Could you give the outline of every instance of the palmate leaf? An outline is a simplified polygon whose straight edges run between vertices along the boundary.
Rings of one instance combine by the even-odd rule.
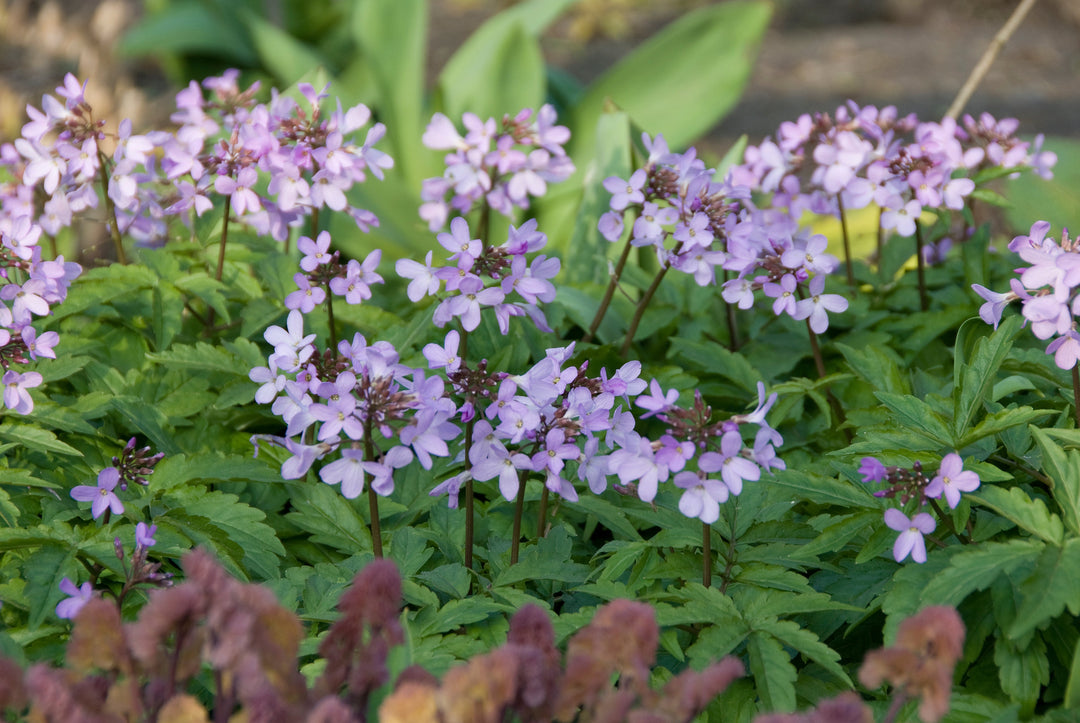
[[[794,649],[809,659],[817,663],[844,684],[850,687],[854,685],[839,663],[840,655],[830,647],[821,642],[817,635],[790,620],[775,620],[768,622],[759,622],[755,624],[755,631],[766,631],[784,644]]]
[[[779,640],[769,632],[755,631],[748,636],[747,645],[750,671],[765,709],[778,712],[789,712],[794,710],[796,703],[795,682],[797,678],[797,672],[788,654]]]
[[[289,521],[312,535],[312,541],[351,554],[372,549],[371,535],[366,523],[357,511],[353,503],[343,497],[339,491],[320,482],[294,485],[290,502],[294,510],[285,516]]]
[[[1080,615],[1080,552],[1080,538],[1072,537],[1061,546],[1049,545],[1045,546],[1031,575],[1022,582],[1019,589],[1020,597],[1016,618],[1006,631],[1009,640],[1018,640],[1058,615],[1067,607],[1072,616]]]

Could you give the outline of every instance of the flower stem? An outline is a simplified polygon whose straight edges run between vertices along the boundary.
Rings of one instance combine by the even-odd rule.
[[[666,261],[654,278],[652,282],[638,302],[634,314],[619,353],[624,357],[628,354],[630,346],[636,333],[639,324],[648,305],[670,267],[670,263]],[[679,251],[683,242],[679,242],[670,253],[674,257]]]
[[[958,539],[961,544],[969,544],[973,541],[966,536],[962,536],[956,528],[951,517],[947,515],[934,498],[926,498],[928,502],[938,518],[948,529],[950,533]]]
[[[736,558],[736,531],[738,504],[738,498],[730,508],[729,523],[729,532],[730,534],[726,560],[725,568],[722,574],[722,582],[720,588],[720,593],[726,593],[726,590],[731,581],[732,572]]]
[[[1080,428],[1080,369],[1075,364],[1072,369],[1072,380],[1074,400],[1074,418],[1076,421],[1077,427]]]
[[[117,260],[121,265],[126,265],[127,261],[118,224],[115,205],[108,193],[108,175],[107,171],[108,163],[104,154],[99,148],[97,152],[100,172],[100,183],[108,217],[107,225],[117,254]],[[55,246],[53,250],[55,258]]]
[[[619,282],[632,247],[628,238],[610,277],[606,290],[592,322],[585,336],[582,341],[586,343],[591,342],[602,321],[605,316]]]
[[[379,516],[378,497],[373,487],[369,484],[367,488],[370,518],[370,528],[374,555],[378,558],[382,558],[383,554]],[[369,417],[364,424],[364,455],[366,460],[374,462],[374,446],[372,440],[372,423]]]
[[[545,484],[542,492],[539,505],[537,534],[539,538],[546,537],[546,529],[547,521],[546,521],[548,502],[549,491]]]
[[[228,232],[229,222],[231,211],[231,196],[225,196],[221,238],[220,240],[217,266],[215,274],[215,280],[220,282],[222,278]],[[207,324],[206,333],[210,334],[214,325],[215,317],[215,310],[212,306],[208,309],[207,316]]]
[[[724,302],[726,314],[726,318],[729,334],[728,350],[733,352],[737,351],[741,345],[740,339],[738,333],[738,327],[735,306],[725,300]],[[726,283],[730,279],[730,273],[726,268],[723,272],[723,278]]]
[[[333,350],[337,348],[337,338],[335,320],[333,312],[332,298],[333,296],[328,281],[325,285],[328,318],[329,336],[329,348]]]
[[[702,522],[703,532],[703,569],[702,580],[703,586],[707,588],[711,586],[712,573],[711,536],[711,528],[709,524]]]
[[[920,306],[921,311],[927,311],[929,307],[929,299],[927,294],[925,278],[925,262],[922,251],[924,245],[921,224],[916,220],[915,225],[916,251]]]
[[[526,489],[525,485],[528,478],[528,470],[519,470],[519,487],[517,495],[516,494],[512,537],[511,556],[510,560],[511,564],[516,564],[518,561],[521,533],[521,527]]]
[[[471,569],[473,565],[474,525],[474,488],[472,476],[470,471],[466,479],[465,486],[465,505],[466,509],[464,563],[467,568]],[[470,419],[465,426],[465,467],[467,471],[471,470],[471,463],[469,456],[473,439],[474,419]]]
[[[845,258],[847,282],[849,286],[854,289],[856,286],[853,270],[853,264],[848,226],[846,218],[845,210],[841,195],[837,193],[837,198]]]

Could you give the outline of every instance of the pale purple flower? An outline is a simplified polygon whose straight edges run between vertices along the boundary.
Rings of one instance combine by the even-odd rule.
[[[8,369],[0,380],[4,388],[3,395],[5,407],[21,414],[30,414],[33,410],[33,401],[28,389],[41,385],[43,378],[41,374],[33,371],[21,373]]]
[[[147,548],[152,546],[157,543],[154,537],[157,530],[157,525],[148,525],[143,522],[138,522],[136,526],[135,539],[137,547]]]
[[[437,293],[440,287],[440,282],[432,266],[432,251],[428,251],[425,258],[425,263],[421,264],[410,259],[399,259],[395,264],[395,269],[399,276],[410,279],[407,290],[407,297],[415,303],[425,296]]]
[[[55,609],[56,615],[63,619],[74,619],[83,606],[93,597],[93,588],[89,582],[85,582],[78,588],[69,577],[64,577],[59,584],[59,589],[69,597],[58,603]]]
[[[331,237],[328,231],[321,231],[315,240],[302,235],[297,242],[297,249],[304,254],[300,261],[300,268],[306,272],[312,272],[320,265],[329,263],[331,256],[329,249],[331,242]]]
[[[950,508],[956,508],[960,501],[962,492],[972,492],[980,487],[980,479],[974,471],[963,469],[963,461],[957,453],[950,453],[943,458],[938,473],[927,486],[925,492],[928,497],[939,498],[944,495]]]
[[[638,169],[633,173],[628,181],[614,176],[608,177],[603,183],[604,188],[613,195],[610,201],[610,208],[614,211],[621,211],[631,204],[640,204],[644,202],[644,195],[642,190],[647,180],[647,173],[645,169]]]
[[[913,561],[920,563],[925,563],[927,558],[925,543],[923,535],[933,532],[936,527],[936,523],[933,517],[926,513],[919,513],[909,519],[900,509],[890,508],[884,512],[884,520],[889,528],[901,533],[894,544],[893,552],[894,558],[897,562],[901,562],[910,554]]]
[[[703,523],[711,524],[717,521],[719,517],[720,505],[729,498],[729,490],[722,482],[707,478],[703,474],[687,471],[677,473],[673,479],[674,485],[685,490],[678,503],[680,512],[690,518],[699,518]]]
[[[817,334],[822,334],[827,330],[829,323],[827,312],[844,312],[848,307],[848,301],[842,296],[835,294],[824,294],[825,278],[822,274],[811,279],[809,286],[810,298],[801,300],[796,303],[795,313],[791,315],[797,320],[809,319],[809,324],[812,331]]]
[[[636,405],[649,411],[641,417],[643,419],[666,410],[677,403],[679,394],[677,389],[672,389],[664,392],[657,380],[654,379],[650,382],[649,393],[640,395],[635,401]]]
[[[286,308],[297,310],[304,314],[309,313],[319,304],[325,300],[326,296],[325,290],[320,286],[312,286],[306,275],[298,272],[294,276],[294,280],[299,289],[287,295],[284,301]]]
[[[880,482],[885,479],[887,472],[885,465],[877,459],[873,457],[863,457],[858,471],[863,477],[862,482]]]
[[[458,352],[460,341],[460,333],[455,330],[450,330],[446,335],[443,346],[431,343],[424,346],[423,353],[429,364],[429,368],[434,369],[445,368],[448,373],[453,372],[460,368],[461,362]]]
[[[122,514],[125,507],[113,491],[119,482],[119,469],[111,466],[104,469],[99,473],[96,486],[79,485],[70,490],[70,496],[77,501],[92,502],[91,512],[94,519],[98,518],[108,509],[115,514]]]

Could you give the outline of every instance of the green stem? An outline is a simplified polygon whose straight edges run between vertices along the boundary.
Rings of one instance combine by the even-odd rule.
[[[730,506],[729,525],[729,532],[730,534],[726,560],[725,568],[722,574],[722,582],[720,588],[720,593],[726,593],[726,590],[731,581],[731,575],[736,559],[736,533],[738,502],[737,497],[735,503]]]
[[[99,175],[100,183],[108,218],[107,224],[117,255],[117,260],[121,265],[126,265],[127,261],[118,224],[115,205],[108,193],[108,162],[103,152],[98,147]],[[56,256],[54,247],[54,258]]]
[[[847,282],[850,288],[855,288],[856,286],[854,275],[849,233],[844,206],[841,195],[837,193],[837,198],[845,258]]]
[[[231,196],[226,196],[224,203],[224,211],[222,223],[222,231],[219,246],[219,251],[215,279],[220,282],[222,278],[225,255],[228,233],[229,222],[231,211]],[[212,331],[215,319],[215,309],[211,306],[208,310],[206,332],[209,335]]]
[[[916,220],[915,225],[916,253],[917,261],[917,272],[919,289],[920,307],[921,311],[927,311],[929,308],[929,299],[927,292],[925,278],[925,263],[922,252],[923,244],[924,246],[921,224]]]
[[[729,342],[728,346],[729,350],[733,352],[737,351],[741,344],[738,333],[738,327],[735,306],[725,300],[724,303],[725,307],[727,324],[729,333]],[[726,283],[730,279],[730,273],[728,270],[723,270],[723,278]]]
[[[652,282],[638,302],[634,314],[619,353],[624,357],[628,354],[630,346],[636,333],[639,324],[648,305],[670,267],[670,263],[665,262],[664,266],[658,271]],[[683,243],[679,242],[671,252],[672,256],[677,255]]]
[[[592,322],[585,336],[582,341],[586,343],[591,342],[594,336],[607,312],[632,248],[628,238],[611,275],[604,295]]]
[[[370,527],[374,555],[378,558],[383,558],[383,552],[381,538],[381,530],[379,516],[378,496],[373,487],[369,483],[367,490],[369,507]],[[374,461],[374,446],[372,440],[372,423],[370,418],[364,422],[364,455],[366,461]]]
[[[512,565],[518,563],[521,533],[521,528],[526,488],[526,482],[528,478],[528,470],[519,470],[519,487],[515,502],[515,507],[513,523],[511,555],[510,561]]]
[[[1080,369],[1075,364],[1072,369],[1072,380],[1074,400],[1074,418],[1079,429],[1080,427]]]
[[[474,489],[469,456],[471,450],[475,417],[467,422],[465,428],[465,468],[468,473],[465,484],[465,504],[466,510],[464,563],[467,568],[471,569],[473,565],[474,525]]]
[[[329,347],[332,351],[337,349],[337,338],[335,321],[332,302],[333,294],[327,281],[325,288],[327,306],[329,333]]]
[[[950,533],[958,539],[964,545],[970,544],[973,541],[969,538],[960,534],[955,527],[951,518],[941,508],[936,499],[932,498],[926,498],[938,518],[948,529]]]
[[[703,570],[702,583],[705,588],[711,587],[712,573],[711,534],[711,528],[709,524],[702,522],[703,532]]]

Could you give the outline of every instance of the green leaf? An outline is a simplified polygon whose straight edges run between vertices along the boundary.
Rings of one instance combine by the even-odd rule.
[[[493,117],[500,120],[506,114],[513,116],[523,108],[538,108],[544,97],[544,63],[538,40],[520,21],[506,22],[499,20],[501,14],[484,24],[464,43],[445,65],[438,81],[444,112],[456,124],[464,112],[473,112],[482,119]]]
[[[903,395],[886,392],[875,392],[875,396],[896,416],[896,421],[908,428],[922,434],[946,447],[952,446],[953,437],[944,418],[939,414],[923,400],[910,395]]]
[[[664,627],[680,625],[708,623],[719,626],[735,626],[743,629],[743,635],[750,631],[731,598],[716,588],[707,588],[698,583],[687,583],[681,587],[665,591],[664,600],[670,600],[672,604],[662,602],[655,604],[657,623]]]
[[[1049,682],[1050,672],[1045,643],[1036,635],[1028,645],[1021,649],[1012,640],[1002,637],[996,638],[994,650],[994,661],[999,669],[999,680],[1002,692],[1006,693],[1010,699],[1021,704],[1021,715],[1030,714],[1038,700],[1041,687]]]
[[[1063,226],[1072,229],[1080,228],[1080,140],[1060,137],[1048,138],[1045,147],[1058,155],[1058,162],[1054,168],[1054,179],[1048,180],[1038,177],[1031,173],[1023,173],[1020,178],[1008,182],[1007,195],[1014,205],[1006,212],[1011,227],[1018,229],[1027,229],[1038,220],[1053,219],[1054,229],[1050,235],[1055,236]]]
[[[1007,490],[1001,487],[983,485],[976,492],[966,493],[966,497],[977,504],[988,508],[1044,541],[1056,545],[1061,545],[1064,534],[1064,528],[1060,517],[1049,512],[1042,499],[1032,500],[1020,487],[1012,487]]]
[[[520,556],[518,563],[510,566],[497,575],[493,583],[496,586],[505,586],[528,580],[551,580],[574,584],[580,583],[587,579],[591,571],[587,565],[571,562],[571,542],[565,528],[559,527],[551,531],[548,536],[539,540],[537,544],[526,547]]]
[[[166,432],[163,425],[168,424],[168,418],[157,408],[138,396],[127,394],[114,397],[111,401],[111,406],[127,421],[129,430],[144,435],[150,439],[160,452],[168,454],[178,454],[180,450],[170,433]]]
[[[316,67],[326,65],[326,61],[318,50],[310,47],[265,19],[260,15],[242,8],[237,8],[238,14],[245,25],[262,67],[274,75],[281,86],[290,86],[303,77],[305,73]],[[317,92],[323,88],[316,88]]]
[[[428,571],[420,572],[417,576],[432,588],[447,594],[456,599],[463,599],[468,597],[471,585],[472,576],[468,568],[458,562],[440,566]]]
[[[955,346],[954,367],[954,389],[953,396],[954,406],[953,433],[956,438],[962,437],[972,422],[977,411],[992,391],[999,370],[1012,346],[1013,341],[1020,328],[1022,320],[1021,316],[1011,316],[1004,320],[999,327],[987,336],[978,336],[989,328],[979,319],[973,319],[961,326]]]
[[[694,341],[677,337],[672,337],[667,359],[686,366],[691,369],[708,372],[732,381],[748,392],[756,395],[758,382],[763,381],[761,375],[746,357],[741,354],[732,352],[720,344],[710,341]]]
[[[58,544],[67,548],[73,548],[77,538],[66,525],[58,526],[49,526],[39,525],[33,528],[15,527],[0,527],[0,551],[4,551],[28,547],[35,547],[52,544]]]
[[[973,428],[964,433],[958,441],[955,447],[962,449],[986,437],[994,435],[1015,427],[1025,425],[1037,419],[1055,413],[1054,410],[1037,410],[1026,406],[1001,410],[988,415],[984,418]]]
[[[425,173],[420,167],[419,148],[416,142],[422,135],[423,110],[428,22],[428,0],[395,0],[395,2],[354,2],[351,23],[351,32],[374,76],[379,95],[378,112],[380,120],[393,130],[388,139],[392,145],[395,164],[411,187],[418,187]]]
[[[906,376],[901,369],[901,360],[888,346],[872,345],[859,349],[840,343],[834,343],[835,348],[839,350],[851,368],[861,378],[882,391],[899,395],[911,394],[911,386]]]
[[[219,314],[223,323],[229,323],[231,319],[225,294],[228,288],[221,282],[211,277],[206,272],[198,272],[189,275],[177,281],[175,286],[183,292],[194,296],[200,299]]]
[[[25,581],[25,595],[29,605],[29,613],[28,626],[33,629],[41,625],[46,616],[55,616],[55,605],[66,596],[59,590],[59,584],[65,576],[77,583],[77,566],[74,548],[54,543],[47,543],[29,555],[23,564],[23,574]]]
[[[747,644],[749,667],[765,709],[777,712],[789,712],[794,710],[796,704],[795,683],[797,672],[788,654],[777,639],[769,633],[761,631],[754,631],[748,637]]]
[[[1080,538],[1073,537],[1066,541],[1063,547],[1045,546],[1032,574],[1020,584],[1022,600],[1017,611],[1016,619],[1006,632],[1009,639],[1018,640],[1058,615],[1067,607],[1073,616],[1080,615],[1080,577],[1077,573],[1080,568]]]
[[[559,193],[557,200],[566,200],[565,205],[575,207],[563,209],[559,203],[559,214],[551,211],[552,202],[545,203],[543,221],[555,224],[564,223],[563,218],[573,221],[572,231],[548,233],[553,238],[569,239],[569,244],[563,251],[565,262],[563,268],[569,282],[577,283],[586,281],[605,286],[609,280],[609,258],[614,248],[620,254],[624,247],[620,244],[612,244],[598,230],[598,219],[609,210],[610,194],[603,186],[604,180],[610,177],[629,178],[632,172],[632,147],[629,117],[623,112],[611,110],[600,115],[597,121],[597,143],[583,175],[580,202],[576,194]],[[558,289],[560,301],[564,300],[564,285]],[[584,321],[580,324],[587,329],[590,321]]]
[[[421,636],[426,636],[455,629],[462,626],[483,621],[495,614],[505,614],[507,607],[479,597],[472,597],[464,600],[451,600],[435,613],[428,616],[422,615],[416,620]]]
[[[225,454],[220,452],[211,452],[192,456],[181,454],[167,455],[156,467],[152,478],[153,490],[162,491],[184,486],[194,481],[207,481],[214,482],[234,480],[269,483],[282,483],[280,469],[264,460],[246,456]]]
[[[205,517],[215,527],[220,530],[243,551],[243,566],[258,579],[273,579],[279,576],[280,558],[285,556],[285,550],[274,529],[265,522],[266,515],[263,511],[241,502],[237,496],[217,491],[203,491],[196,495],[183,495],[181,504],[185,515]]]
[[[882,503],[862,486],[846,480],[827,477],[817,473],[793,469],[777,470],[768,483],[771,487],[785,490],[796,499],[806,500],[821,504],[835,504],[847,507],[881,507]]]
[[[759,43],[767,27],[771,14],[771,5],[764,2],[726,2],[685,14],[642,44],[592,85],[573,111],[573,125],[578,134],[571,140],[573,155],[590,154],[595,138],[596,121],[609,99],[651,134],[662,133],[671,148],[683,147],[715,125],[737,102],[749,78]]]
[[[371,537],[366,523],[360,516],[352,503],[344,498],[337,490],[321,483],[296,484],[290,500],[293,510],[286,515],[286,519],[311,534],[313,542],[326,545],[349,554],[372,549]]]
[[[794,622],[789,620],[778,620],[764,623],[755,623],[755,630],[768,632],[786,645],[794,649],[809,659],[817,663],[846,686],[853,687],[852,682],[839,663],[840,655],[830,647],[821,642],[817,635]]]
[[[641,540],[642,538],[635,525],[630,522],[623,510],[599,496],[593,495],[582,495],[573,507],[595,517],[600,523],[623,539],[633,541]]]
[[[195,0],[175,0],[167,5],[164,11],[149,16],[125,33],[119,47],[121,53],[128,55],[158,55],[166,53],[186,54],[191,53],[208,54],[246,66],[254,65],[258,58],[249,38],[234,17],[221,12],[214,4]]]
[[[1074,449],[1067,452],[1051,440],[1050,435],[1033,425],[1030,430],[1042,453],[1042,461],[1043,467],[1053,481],[1052,494],[1061,509],[1064,522],[1067,528],[1075,534],[1080,534],[1080,452]]]
[[[12,422],[4,422],[0,427],[0,440],[5,440],[17,443],[29,450],[43,451],[72,456],[83,456],[82,452],[60,440],[50,431],[34,426]]]
[[[171,368],[182,368],[242,375],[246,377],[251,368],[248,361],[218,345],[214,345],[204,342],[198,342],[194,345],[175,345],[170,350],[147,354],[150,360],[166,365]]]
[[[1078,642],[1075,649],[1070,669],[1070,673],[1064,694],[1063,705],[1067,708],[1073,708],[1080,707],[1080,642]]]
[[[127,265],[113,264],[108,266],[98,267],[84,271],[72,286],[64,303],[56,306],[50,313],[50,320],[62,319],[75,314],[107,305],[107,303],[119,298],[130,298],[143,289],[150,289],[156,286],[159,280],[156,274],[141,265]]]
[[[957,606],[974,591],[989,588],[1002,574],[1007,575],[1034,565],[1046,544],[1036,540],[1013,539],[1006,542],[988,542],[966,548],[951,555],[948,567],[932,578],[922,591],[920,598],[925,605],[946,605]]]

